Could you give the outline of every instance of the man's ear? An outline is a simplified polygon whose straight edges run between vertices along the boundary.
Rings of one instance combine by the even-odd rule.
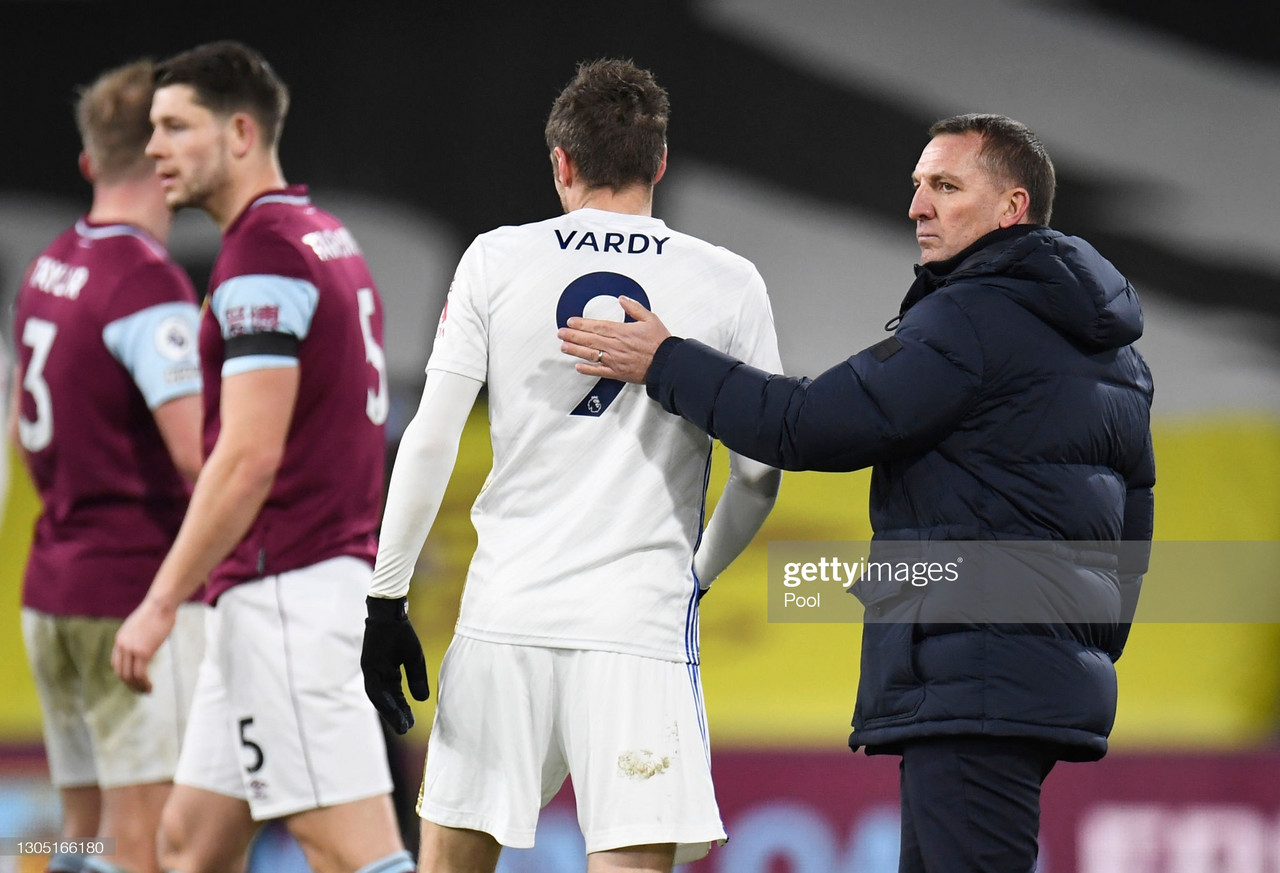
[[[653,180],[653,184],[657,184],[663,177],[667,168],[668,150],[665,145],[661,162]]]
[[[232,115],[227,124],[230,148],[234,157],[241,158],[248,154],[259,141],[260,137],[260,131],[256,120],[246,112],[237,112]]]
[[[562,147],[556,146],[552,152],[552,159],[556,180],[562,189],[570,187],[576,179],[576,170],[571,159]]]
[[[1029,207],[1029,194],[1025,188],[1017,187],[1006,193],[1006,199],[999,223],[999,228],[1007,228],[1019,224],[1028,223],[1027,214]]]
[[[86,151],[81,151],[78,157],[78,166],[81,174],[84,179],[92,185],[95,180],[95,176],[91,159]]]

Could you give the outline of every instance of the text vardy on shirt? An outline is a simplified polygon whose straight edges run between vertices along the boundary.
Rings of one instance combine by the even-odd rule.
[[[586,231],[580,237],[577,230],[570,231],[566,237],[558,228],[554,230],[561,251],[572,247],[574,251],[589,249],[598,252],[614,252],[620,254],[643,254],[649,251],[652,243],[653,254],[661,255],[664,245],[671,237],[660,238],[638,233],[625,234],[616,232],[607,232],[603,234],[603,240],[599,240],[593,231]]]

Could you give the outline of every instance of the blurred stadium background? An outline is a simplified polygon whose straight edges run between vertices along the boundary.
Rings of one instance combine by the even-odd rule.
[[[1140,289],[1148,323],[1140,344],[1156,377],[1157,539],[1171,540],[1280,540],[1280,236],[1277,232],[1280,50],[1260,19],[1235,4],[1134,0],[882,0],[659,0],[625,3],[170,3],[0,0],[0,75],[6,132],[0,139],[0,299],[7,308],[28,259],[88,205],[70,109],[74,86],[133,56],[161,56],[215,38],[238,38],[264,51],[294,92],[281,155],[289,181],[310,183],[315,201],[342,216],[363,246],[387,303],[387,349],[395,387],[393,438],[412,413],[453,264],[473,235],[495,226],[541,219],[558,211],[541,133],[547,107],[579,59],[621,54],[653,69],[673,97],[669,174],[658,188],[656,212],[673,225],[754,259],[769,285],[787,372],[812,374],[877,340],[909,283],[916,250],[907,212],[910,173],[933,119],[962,111],[1002,112],[1039,131],[1057,162],[1060,184],[1054,227],[1092,240]],[[896,869],[895,761],[850,755],[844,748],[857,674],[859,627],[765,621],[765,551],[768,540],[852,540],[868,536],[865,472],[845,475],[789,474],[765,531],[703,602],[703,669],[719,792],[732,839],[697,871],[888,871]],[[1111,756],[1097,765],[1061,765],[1046,785],[1042,871],[1280,872],[1280,631],[1274,624],[1139,624],[1120,666],[1121,700]],[[0,837],[56,828],[56,801],[45,780],[38,711],[20,642],[18,611],[21,574],[36,505],[24,472],[12,467],[0,548]],[[475,410],[443,510],[420,562],[411,606],[434,670],[448,641],[474,536],[467,510],[490,465],[484,408]],[[537,849],[504,855],[504,871],[582,870],[580,838],[566,794],[544,814]],[[217,232],[203,215],[182,215],[171,248],[202,287],[216,252]],[[433,709],[429,701],[398,753],[413,795]],[[261,844],[255,869],[297,869],[286,839]],[[0,871],[41,869],[36,859],[0,858]],[[712,498],[726,470],[720,455]]]

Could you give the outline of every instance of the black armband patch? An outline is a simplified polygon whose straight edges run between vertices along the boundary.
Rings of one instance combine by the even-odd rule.
[[[261,332],[234,336],[227,339],[225,343],[224,359],[261,355],[281,356],[298,358],[299,339],[294,335],[280,332]]]
[[[883,362],[898,352],[902,350],[903,346],[901,342],[895,337],[891,337],[872,346],[868,349],[873,357],[879,362]]]

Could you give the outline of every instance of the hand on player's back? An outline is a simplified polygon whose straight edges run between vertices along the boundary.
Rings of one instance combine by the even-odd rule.
[[[575,369],[580,373],[635,383],[643,383],[658,346],[671,335],[660,319],[638,302],[626,297],[618,297],[624,312],[634,321],[622,322],[575,317],[568,320],[568,327],[558,330],[558,336],[562,341],[561,351],[568,355],[580,358],[587,363],[577,363]]]

